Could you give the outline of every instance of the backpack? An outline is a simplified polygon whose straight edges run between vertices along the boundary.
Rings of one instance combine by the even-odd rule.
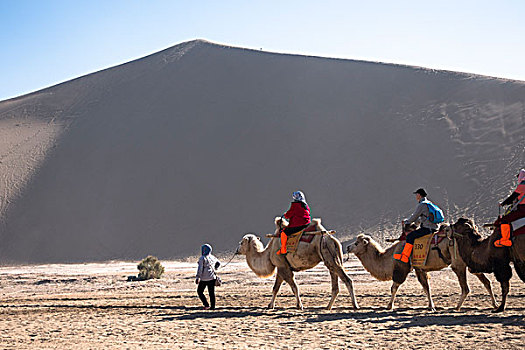
[[[438,206],[428,200],[424,202],[427,206],[429,211],[429,220],[433,223],[437,224],[443,222],[444,220],[444,216],[442,211]]]

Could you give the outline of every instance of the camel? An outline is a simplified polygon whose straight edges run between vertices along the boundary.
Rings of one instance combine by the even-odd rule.
[[[456,239],[460,256],[472,270],[477,272],[494,273],[496,280],[500,283],[502,292],[502,299],[501,304],[492,312],[500,312],[504,311],[507,297],[510,287],[509,281],[512,276],[512,270],[510,266],[510,261],[513,261],[519,276],[525,283],[525,235],[517,236],[511,248],[498,248],[494,246],[494,242],[502,236],[497,227],[489,237],[483,239],[473,221],[465,218],[459,218],[456,223],[452,225],[454,238]]]
[[[259,237],[252,234],[246,234],[241,241],[237,250],[238,254],[245,255],[248,266],[257,276],[265,278],[272,276],[277,268],[276,277],[271,300],[267,308],[274,309],[275,299],[283,281],[287,282],[295,295],[298,309],[304,309],[295,280],[293,272],[311,269],[322,261],[329,271],[331,278],[331,299],[326,309],[331,310],[339,290],[339,277],[343,282],[349,291],[353,308],[359,309],[354,293],[352,280],[343,269],[343,256],[341,243],[333,236],[329,234],[316,235],[311,243],[299,242],[296,252],[283,255],[276,255],[280,247],[280,238],[271,238],[265,248]],[[288,224],[283,218],[275,218],[276,235]],[[316,226],[316,231],[326,231],[322,225],[320,219],[314,219],[311,224]]]
[[[386,281],[393,280],[391,288],[391,297],[387,307],[388,310],[392,310],[394,306],[394,302],[397,291],[399,287],[405,280],[412,268],[410,264],[406,264],[393,259],[393,253],[402,250],[403,242],[399,241],[385,250],[374,240],[369,235],[359,234],[354,244],[347,247],[347,251],[356,255],[364,267],[372,276],[381,281]],[[442,259],[436,250],[430,250],[427,260],[427,265],[423,268],[414,268],[418,280],[422,286],[428,299],[428,308],[435,312],[435,307],[431,296],[430,287],[428,281],[428,272],[440,270],[449,265],[457,276],[461,287],[461,294],[456,308],[459,312],[463,303],[470,291],[467,282],[466,265],[460,257],[454,255],[454,247],[449,244],[450,240],[446,237],[438,245],[442,255]],[[493,307],[497,306],[492,289],[491,283],[483,273],[473,273],[480,280],[487,290],[490,296]],[[446,225],[445,231],[450,231],[450,226]]]

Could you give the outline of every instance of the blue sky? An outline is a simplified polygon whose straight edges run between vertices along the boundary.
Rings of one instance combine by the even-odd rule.
[[[200,1],[74,0],[0,0],[0,100],[17,96],[144,56],[184,41],[200,38],[216,42],[270,51],[397,63],[476,73],[525,81],[525,1],[518,0],[510,1],[401,1],[272,1]]]

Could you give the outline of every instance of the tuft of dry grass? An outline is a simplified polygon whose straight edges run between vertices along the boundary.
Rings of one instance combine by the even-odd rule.
[[[152,256],[148,256],[139,263],[137,267],[139,271],[138,280],[160,279],[164,272],[164,268],[156,257]]]

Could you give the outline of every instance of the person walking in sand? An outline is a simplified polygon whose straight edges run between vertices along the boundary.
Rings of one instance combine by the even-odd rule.
[[[281,244],[281,248],[276,254],[286,254],[287,252],[286,246],[287,242],[287,236],[298,232],[304,229],[310,224],[311,220],[310,214],[310,210],[306,201],[305,196],[302,191],[297,191],[292,194],[293,200],[291,204],[290,209],[282,216],[289,220],[289,225],[282,230],[280,234]]]
[[[215,297],[215,286],[217,277],[215,271],[221,264],[217,258],[211,254],[213,248],[208,244],[201,245],[201,252],[202,254],[198,262],[198,266],[195,283],[198,285],[197,292],[199,297],[202,302],[205,309],[215,309],[216,298]],[[207,286],[210,299],[210,303],[209,304],[203,292]]]

